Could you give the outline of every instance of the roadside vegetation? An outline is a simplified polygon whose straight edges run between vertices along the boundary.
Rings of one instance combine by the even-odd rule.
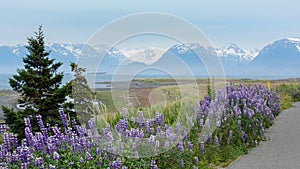
[[[295,102],[300,101],[300,85],[296,83],[289,84],[285,84],[285,83],[276,87],[276,90],[280,96],[281,109],[282,108],[284,110],[292,107],[292,103]]]
[[[179,168],[209,168],[226,167],[234,160],[265,140],[265,131],[274,124],[274,120],[282,110],[292,106],[292,102],[300,100],[300,88],[297,84],[268,83],[268,81],[256,81],[244,79],[245,84],[241,84],[241,80],[232,80],[222,87],[219,83],[205,79],[197,79],[198,89],[188,84],[177,85],[164,85],[170,83],[169,79],[139,79],[145,83],[165,84],[147,91],[147,95],[157,99],[163,93],[163,101],[151,104],[149,100],[142,101],[130,106],[126,105],[120,110],[116,106],[110,91],[99,91],[95,93],[88,87],[87,82],[83,75],[85,69],[71,63],[71,68],[74,73],[75,78],[65,86],[61,84],[62,74],[56,71],[61,64],[48,59],[49,53],[44,50],[43,34],[40,28],[35,37],[29,38],[29,55],[24,59],[25,69],[20,70],[10,81],[12,88],[21,94],[20,103],[25,103],[29,105],[24,111],[15,112],[14,110],[3,107],[6,123],[0,126],[2,141],[0,152],[0,168],[31,168],[35,169],[48,168],[101,168],[124,169],[148,168],[152,169]],[[75,105],[65,104],[66,96],[73,97]],[[137,89],[132,89],[135,98],[143,98],[145,93],[139,94]],[[96,104],[93,100],[95,97],[101,101]],[[85,119],[77,120],[81,114]],[[79,111],[74,113],[73,108]]]

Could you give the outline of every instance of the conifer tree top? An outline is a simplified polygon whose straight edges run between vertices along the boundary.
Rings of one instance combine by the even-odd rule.
[[[44,35],[42,30],[42,26],[39,26],[38,30],[33,37],[28,37],[28,45],[26,46],[28,53],[23,59],[24,64],[24,68],[17,70],[18,75],[14,75],[9,81],[12,88],[16,91],[20,93],[22,97],[19,102],[34,106],[38,110],[41,115],[47,112],[57,110],[64,101],[67,94],[67,89],[61,85],[63,77],[63,73],[58,71],[59,67],[63,64],[60,62],[53,62],[56,60],[49,58],[50,52],[45,49]]]

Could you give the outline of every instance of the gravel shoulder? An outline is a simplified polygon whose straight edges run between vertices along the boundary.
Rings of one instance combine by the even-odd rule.
[[[262,142],[259,146],[251,150],[248,154],[241,157],[230,165],[227,169],[293,169],[300,168],[300,107],[300,103],[295,103],[293,108],[284,111],[277,117],[275,121],[275,125],[271,128],[264,134],[272,140],[266,142]]]

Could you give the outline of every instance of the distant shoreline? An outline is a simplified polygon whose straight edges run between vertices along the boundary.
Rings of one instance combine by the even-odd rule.
[[[117,80],[110,77],[103,79],[105,78],[99,78],[94,75],[90,74],[88,74],[90,79],[89,80],[93,87],[90,88],[98,89],[102,88],[103,89],[110,89],[109,87],[105,87],[113,83],[115,84],[122,83],[128,83],[130,79],[133,83],[135,81],[147,81],[151,80],[161,82],[161,81],[166,82],[170,80],[175,81],[204,81],[202,80],[207,81],[208,77],[196,77],[195,79],[184,77],[176,77],[172,78],[168,77],[150,77],[152,76],[146,77],[136,77],[136,78],[132,80],[126,76],[130,76],[125,74],[123,79],[117,79]],[[290,82],[295,82],[299,81],[300,83],[300,76],[298,77],[273,77],[267,76],[263,77],[263,76],[255,78],[256,77],[232,77],[228,76],[225,78],[213,78],[216,80],[235,81],[271,81],[275,82],[280,81],[285,82],[283,81]],[[0,74],[0,91],[3,90],[12,90],[12,89],[9,84],[8,79],[13,75],[11,74]],[[63,83],[64,84],[72,79],[72,77],[70,74],[66,74],[64,78]],[[107,76],[113,76],[108,74]]]

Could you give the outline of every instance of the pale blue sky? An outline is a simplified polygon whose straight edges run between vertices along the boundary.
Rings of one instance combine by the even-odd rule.
[[[26,37],[31,36],[40,24],[43,24],[47,42],[84,43],[88,40],[91,35],[106,24],[120,17],[141,12],[160,12],[167,13],[178,16],[185,19],[195,25],[207,36],[214,46],[219,47],[226,45],[228,43],[235,43],[243,48],[250,49],[260,49],[272,41],[286,37],[300,37],[300,1],[292,0],[254,0],[250,1],[242,0],[160,0],[111,0],[107,1],[97,0],[53,0],[49,1],[41,0],[2,0],[0,3],[0,45],[7,44],[15,44],[26,43]]]

